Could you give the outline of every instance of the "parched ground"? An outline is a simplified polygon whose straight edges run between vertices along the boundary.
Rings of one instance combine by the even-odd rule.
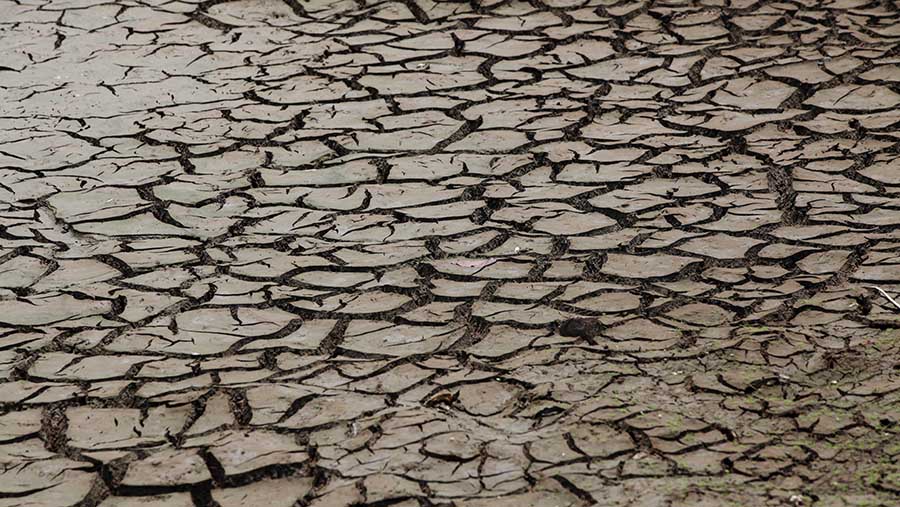
[[[900,19],[894,2],[858,0],[616,2],[589,0],[478,1],[262,0],[2,0],[0,15],[0,507],[293,507],[804,506],[895,506],[900,504],[900,310],[884,296],[900,294]]]

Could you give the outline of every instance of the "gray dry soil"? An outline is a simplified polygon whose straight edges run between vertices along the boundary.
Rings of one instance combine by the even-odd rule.
[[[900,294],[900,16],[896,2],[857,0],[615,2],[602,0],[454,1],[411,0],[0,0],[0,507],[659,506],[900,506],[900,310],[873,287]]]

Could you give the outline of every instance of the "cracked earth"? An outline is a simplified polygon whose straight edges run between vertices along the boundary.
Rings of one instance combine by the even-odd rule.
[[[618,2],[605,0],[472,1],[276,0],[5,0],[0,3],[0,426],[0,507],[465,506],[896,506],[900,499],[900,312],[881,292],[900,294],[900,14],[892,2],[860,0]]]

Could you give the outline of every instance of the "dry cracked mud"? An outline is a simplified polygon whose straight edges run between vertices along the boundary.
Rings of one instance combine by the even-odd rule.
[[[605,0],[454,1],[286,0],[2,0],[0,13],[0,507],[465,506],[894,506],[900,504],[900,312],[881,292],[900,294],[900,16],[896,2],[867,0],[636,2]]]

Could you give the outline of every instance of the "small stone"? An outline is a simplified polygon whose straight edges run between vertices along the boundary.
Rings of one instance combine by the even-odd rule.
[[[600,331],[600,323],[595,319],[576,318],[563,321],[559,325],[559,333],[561,336],[570,337],[591,338],[598,335]]]

